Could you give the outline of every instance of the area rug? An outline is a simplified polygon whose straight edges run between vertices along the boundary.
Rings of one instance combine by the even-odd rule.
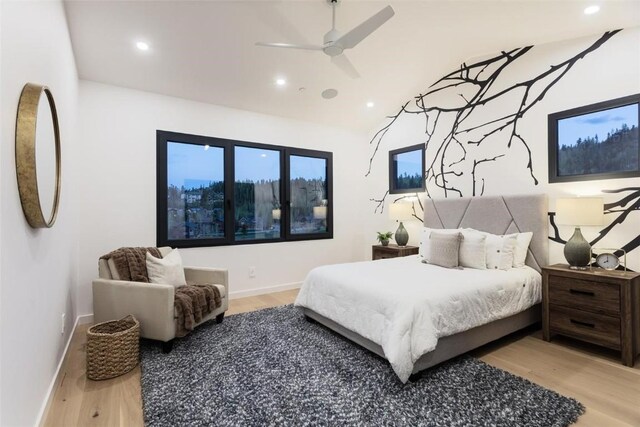
[[[151,426],[376,426],[380,425],[445,426],[564,426],[575,422],[585,409],[580,403],[465,355],[425,371],[417,382],[401,384],[387,361],[341,337],[319,324],[308,322],[296,307],[285,306],[227,317],[222,324],[210,323],[203,325],[187,337],[177,340],[171,353],[163,354],[158,343],[144,341],[141,346],[142,388],[145,424]]]

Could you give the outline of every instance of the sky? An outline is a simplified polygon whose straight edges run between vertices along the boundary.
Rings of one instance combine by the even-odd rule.
[[[397,164],[398,177],[402,175],[406,172],[406,174],[410,176],[415,175],[422,175],[422,161],[421,157],[423,153],[422,150],[417,150],[399,154],[395,156]]]
[[[224,149],[217,147],[206,148],[200,145],[168,142],[168,184],[180,187],[191,188],[206,185],[210,182],[222,181],[224,176]],[[279,151],[236,146],[235,151],[235,179],[241,181],[275,180],[280,178]],[[311,179],[318,178],[326,178],[326,163],[325,159],[297,156],[290,156],[291,177]]]
[[[631,129],[632,125],[638,126],[638,103],[607,110],[559,120],[558,123],[558,144],[561,148],[563,144],[568,146],[575,145],[578,138],[584,139],[588,137],[593,137],[597,134],[600,141],[605,140],[608,132],[616,128],[620,128],[625,122]]]

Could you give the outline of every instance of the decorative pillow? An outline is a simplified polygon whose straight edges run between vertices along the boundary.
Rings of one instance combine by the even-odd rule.
[[[186,285],[186,281],[181,257],[177,249],[174,249],[161,259],[155,257],[148,252],[146,255],[146,264],[150,283],[163,284],[170,284],[177,288],[178,287]]]
[[[517,239],[515,235],[505,236],[501,236],[485,233],[486,237],[486,249],[487,253],[486,258],[486,265],[487,269],[494,269],[507,270],[513,267],[515,248],[517,244]]]
[[[429,238],[430,244],[430,250],[427,256],[426,262],[430,264],[436,265],[447,268],[457,268],[459,265],[459,255],[460,243],[462,239],[462,234],[458,232],[453,234],[449,233],[444,233],[432,231]]]
[[[528,250],[533,234],[532,232],[526,232],[522,233],[516,233],[507,235],[504,237],[516,236],[517,242],[514,253],[513,267],[517,268],[525,266],[525,262]]]
[[[426,260],[428,254],[430,249],[430,235],[433,230],[439,233],[450,234],[454,234],[459,233],[463,230],[459,229],[435,229],[424,227],[422,229],[420,242],[419,247],[419,260]]]
[[[462,240],[460,244],[459,255],[459,266],[477,269],[486,269],[486,235],[483,234],[475,230],[466,229],[461,231],[462,236]]]

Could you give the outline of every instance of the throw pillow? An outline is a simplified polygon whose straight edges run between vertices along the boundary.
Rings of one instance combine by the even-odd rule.
[[[486,248],[487,252],[486,259],[486,265],[487,269],[494,269],[507,270],[513,267],[515,247],[517,243],[517,239],[515,235],[505,236],[500,236],[486,233]]]
[[[457,268],[459,265],[459,250],[462,237],[461,233],[458,232],[453,234],[432,231],[429,238],[430,244],[430,250],[427,256],[427,263],[447,268]]]
[[[459,229],[434,229],[426,227],[422,227],[421,236],[419,246],[419,258],[421,261],[426,260],[428,254],[430,250],[430,235],[433,230],[439,233],[454,234],[462,231]]]
[[[504,237],[516,236],[517,241],[514,254],[513,267],[517,268],[525,266],[525,262],[527,255],[529,246],[532,239],[533,233],[531,232],[526,232],[522,233],[515,233],[507,235]]]
[[[486,269],[486,235],[474,230],[461,230],[462,240],[460,244],[459,255],[459,260],[460,266],[477,269]]]
[[[146,255],[146,264],[150,282],[158,284],[168,284],[177,288],[178,287],[186,285],[186,281],[181,257],[177,249],[174,249],[161,259],[155,257],[148,252]]]

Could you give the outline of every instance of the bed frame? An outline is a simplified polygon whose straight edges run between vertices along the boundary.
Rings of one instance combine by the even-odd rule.
[[[439,200],[428,199],[424,201],[424,226],[431,228],[472,228],[500,235],[528,231],[534,232],[525,263],[540,272],[542,267],[548,263],[548,203],[546,195],[519,195],[517,196],[498,196],[470,198],[443,199]],[[517,331],[541,320],[541,308],[539,303],[523,312],[456,334],[439,339],[436,349],[420,357],[414,365],[413,374]],[[381,346],[321,315],[307,308],[302,308],[305,315],[329,328],[367,349],[384,358],[384,352]]]

